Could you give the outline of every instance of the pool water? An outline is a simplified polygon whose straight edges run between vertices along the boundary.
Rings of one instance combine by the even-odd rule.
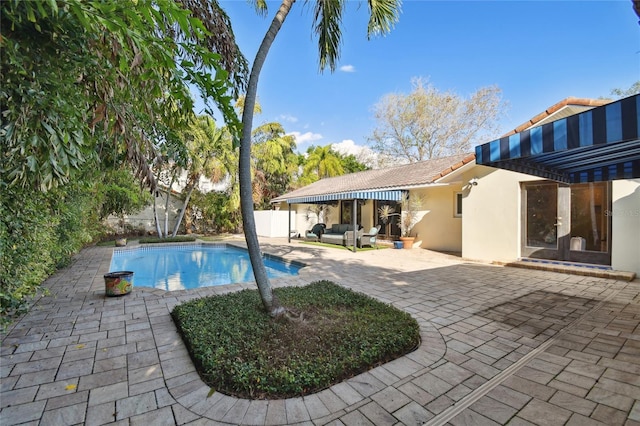
[[[131,249],[114,250],[109,271],[134,271],[133,281],[135,286],[151,287],[171,291],[229,284],[243,282],[254,281],[252,268],[247,250],[225,245],[209,245],[192,245],[161,247],[142,247]],[[297,275],[301,265],[286,262],[272,256],[267,256],[263,259],[265,264],[269,278],[275,278],[292,275]]]

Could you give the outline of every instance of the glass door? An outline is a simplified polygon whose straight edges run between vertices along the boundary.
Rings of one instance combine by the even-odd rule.
[[[562,205],[558,202],[561,192],[557,183],[538,183],[534,184],[525,184],[523,192],[523,221],[524,227],[522,253],[523,257],[532,257],[548,259],[561,259],[564,248],[563,232],[564,224],[561,209]]]
[[[608,265],[611,261],[610,250],[610,217],[604,213],[610,209],[609,183],[596,183],[565,185],[552,182],[523,183],[522,200],[522,222],[523,226],[521,251],[523,257],[561,260]]]
[[[610,245],[611,225],[611,216],[606,214],[610,209],[610,200],[609,183],[593,183],[572,185],[570,189],[571,210],[570,215],[570,241],[568,255],[568,260],[579,262],[611,265]]]

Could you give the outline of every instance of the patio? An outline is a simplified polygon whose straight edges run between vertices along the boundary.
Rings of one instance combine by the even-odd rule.
[[[375,250],[357,253],[305,245],[283,239],[261,239],[262,251],[308,263],[299,276],[272,281],[273,286],[302,285],[322,277],[362,292],[412,313],[421,325],[422,343],[417,351],[313,395],[285,400],[242,400],[213,392],[200,380],[168,313],[179,302],[205,295],[256,287],[251,283],[174,292],[135,287],[133,293],[119,298],[105,298],[103,274],[107,272],[113,248],[93,247],[83,250],[70,266],[45,281],[50,294],[37,300],[30,310],[3,336],[0,369],[0,424],[61,424],[235,424],[438,425],[449,424],[640,425],[640,279],[631,282],[465,262],[453,256],[422,250]]]

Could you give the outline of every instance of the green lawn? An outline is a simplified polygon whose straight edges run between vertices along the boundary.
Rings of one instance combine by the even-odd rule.
[[[304,244],[339,249],[352,251],[354,246],[343,246],[341,245],[309,241],[302,241],[299,243]],[[357,251],[363,251],[376,250],[376,247],[365,246],[361,248],[357,248]],[[378,249],[385,249],[390,247],[384,245],[378,245]]]
[[[216,391],[244,398],[284,398],[304,395],[316,392],[414,350],[420,344],[419,325],[409,314],[362,294],[354,292],[327,281],[319,281],[306,286],[275,289],[275,293],[283,305],[296,314],[293,319],[285,317],[270,318],[263,309],[257,290],[248,290],[193,300],[177,306],[172,314],[197,369],[203,380]]]

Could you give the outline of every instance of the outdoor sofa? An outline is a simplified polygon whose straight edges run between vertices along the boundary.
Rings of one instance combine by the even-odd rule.
[[[354,229],[352,224],[334,224],[329,228],[327,228],[321,236],[320,241],[324,243],[334,244],[341,245],[345,245],[347,241],[347,232]]]

